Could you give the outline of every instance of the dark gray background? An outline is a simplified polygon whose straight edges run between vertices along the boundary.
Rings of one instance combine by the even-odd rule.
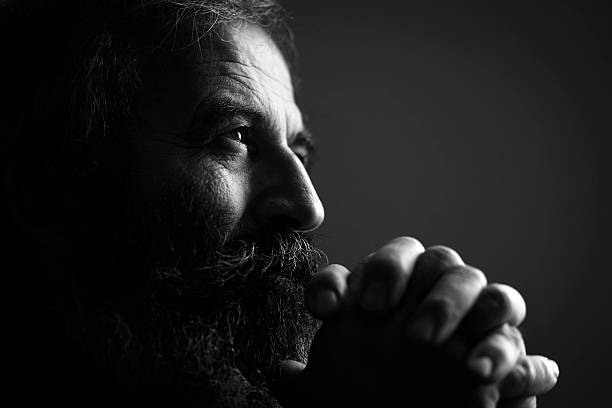
[[[529,353],[547,355],[559,362],[562,376],[555,391],[539,400],[542,407],[606,406],[612,371],[609,348],[611,271],[610,264],[610,162],[611,110],[610,15],[601,3],[441,2],[287,0],[285,4],[291,12],[301,59],[302,87],[299,100],[318,139],[321,155],[313,176],[327,213],[320,240],[331,261],[352,266],[362,257],[397,235],[413,235],[427,245],[444,244],[457,248],[467,262],[484,269],[491,281],[510,283],[525,295],[529,314],[523,326]]]

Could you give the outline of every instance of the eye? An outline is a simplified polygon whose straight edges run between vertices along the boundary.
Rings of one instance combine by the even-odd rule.
[[[303,133],[299,133],[295,139],[291,141],[290,146],[294,154],[302,163],[307,170],[312,166],[312,162],[316,159],[316,151],[312,141],[309,136],[308,136]]]
[[[249,144],[249,138],[250,128],[246,126],[241,126],[230,131],[222,135],[222,136],[235,141],[239,143],[245,144]]]

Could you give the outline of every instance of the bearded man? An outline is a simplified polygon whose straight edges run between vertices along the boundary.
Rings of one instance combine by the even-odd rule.
[[[295,74],[293,42],[281,8],[272,0],[225,0],[191,1],[140,0],[95,2],[67,1],[53,5],[13,2],[3,9],[4,98],[11,101],[4,137],[10,152],[28,152],[5,157],[6,236],[12,238],[11,258],[21,299],[15,332],[18,365],[13,375],[23,403],[42,402],[67,405],[278,406],[292,407],[397,405],[419,407],[534,407],[535,396],[553,388],[559,372],[555,363],[541,356],[527,356],[518,327],[526,312],[522,296],[509,286],[487,283],[483,272],[465,264],[454,250],[439,245],[425,249],[415,238],[395,238],[350,270],[334,263],[317,270],[323,258],[308,235],[323,222],[323,208],[308,174],[314,146],[294,97]]]

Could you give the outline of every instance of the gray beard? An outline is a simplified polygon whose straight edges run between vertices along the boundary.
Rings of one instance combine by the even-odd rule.
[[[192,254],[169,266],[158,263],[153,266],[143,291],[115,297],[96,310],[82,314],[71,324],[78,329],[83,352],[94,357],[96,370],[107,373],[113,384],[122,389],[133,390],[154,400],[166,399],[176,404],[224,407],[265,407],[278,405],[268,389],[268,381],[275,378],[275,367],[281,359],[290,359],[305,362],[317,325],[305,309],[303,299],[303,285],[316,270],[322,252],[314,248],[307,237],[293,232],[276,233],[258,236],[257,242],[251,238],[233,239],[214,250],[209,246],[207,257],[199,257],[200,252],[174,247],[173,253]]]

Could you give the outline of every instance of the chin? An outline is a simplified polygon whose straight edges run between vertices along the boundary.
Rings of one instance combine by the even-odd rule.
[[[207,253],[179,246],[192,241],[183,237],[174,241],[172,248],[156,260],[146,273],[132,273],[124,268],[103,274],[90,274],[79,282],[82,286],[73,296],[84,299],[79,308],[62,317],[55,326],[63,351],[48,364],[64,366],[63,374],[57,376],[58,382],[75,384],[69,392],[78,402],[90,395],[104,396],[111,402],[121,399],[139,404],[158,405],[163,401],[173,404],[206,404],[212,406],[275,406],[267,385],[279,360],[290,359],[305,362],[317,325],[304,307],[303,286],[317,269],[321,254],[306,235],[290,232],[276,232],[259,236],[257,240],[243,236],[217,245],[205,244]],[[141,284],[118,285],[122,276],[142,276]],[[171,259],[177,253],[193,255]],[[69,328],[64,333],[59,327]],[[134,261],[128,264],[141,265]]]

